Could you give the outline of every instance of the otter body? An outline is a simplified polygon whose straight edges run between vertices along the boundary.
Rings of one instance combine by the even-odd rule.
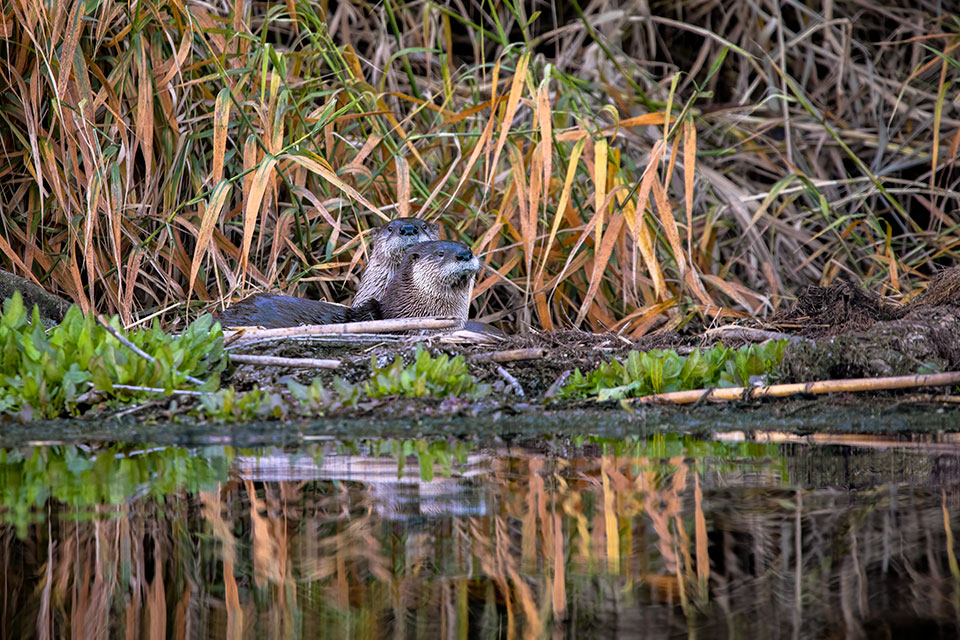
[[[221,313],[219,319],[224,326],[262,326],[266,328],[280,328],[311,324],[327,324],[381,319],[379,304],[389,281],[396,272],[408,248],[421,242],[437,240],[440,226],[413,218],[401,218],[385,224],[375,232],[370,260],[361,277],[357,293],[350,307],[334,303],[295,297],[270,294],[255,295],[230,306]]]
[[[382,301],[391,278],[396,274],[408,249],[419,243],[438,240],[439,234],[439,225],[412,218],[400,218],[380,227],[375,234],[370,259],[362,275],[352,306],[359,307],[373,300]]]
[[[439,316],[450,316],[460,320],[460,329],[466,325],[471,297],[476,275],[479,270],[479,262],[468,246],[457,242],[441,241],[429,241],[412,246],[406,253],[396,273],[389,282],[380,304],[384,318]]]
[[[267,328],[281,328],[317,324],[331,324],[381,319],[379,303],[374,300],[357,307],[350,307],[334,303],[289,296],[269,294],[259,294],[232,305],[222,312],[219,319],[224,326],[261,326]]]

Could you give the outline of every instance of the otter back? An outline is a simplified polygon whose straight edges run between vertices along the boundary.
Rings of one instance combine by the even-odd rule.
[[[381,319],[380,304],[373,300],[357,308],[353,308],[333,303],[288,296],[268,294],[260,294],[248,298],[230,306],[219,315],[220,323],[225,326],[261,326],[267,328],[281,328],[315,324],[329,324]]]

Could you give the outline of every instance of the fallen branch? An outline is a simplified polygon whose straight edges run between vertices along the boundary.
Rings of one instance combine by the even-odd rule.
[[[522,349],[505,350],[476,354],[470,356],[466,359],[471,362],[491,362],[502,363],[529,360],[536,360],[544,358],[548,353],[546,349],[540,348],[528,348]]]
[[[388,333],[402,331],[448,329],[458,326],[461,322],[453,318],[435,317],[425,317],[423,318],[399,318],[371,321],[317,325],[306,325],[276,329],[246,328],[224,331],[225,343],[233,343],[274,338],[293,338],[323,335],[370,333]]]
[[[811,340],[785,333],[755,328],[732,325],[726,325],[706,330],[703,334],[707,337],[722,340],[741,340],[745,342],[756,343],[763,342],[767,340],[778,340],[787,339],[793,341],[798,341],[813,342]]]
[[[228,352],[241,347],[245,348],[257,345],[287,340],[295,340],[305,342],[317,343],[329,346],[340,347],[354,347],[387,343],[397,343],[405,339],[403,335],[382,333],[384,334],[344,334],[312,336],[278,337],[259,338],[248,340],[236,341],[224,347]]]
[[[231,362],[237,364],[244,364],[260,366],[275,366],[295,368],[337,369],[341,364],[341,360],[331,359],[301,358],[239,354],[229,356]]]
[[[875,391],[934,386],[944,386],[960,384],[960,371],[944,372],[944,373],[889,377],[845,379],[751,387],[716,388],[682,391],[650,395],[627,400],[629,402],[648,404],[687,404],[707,400],[749,400],[768,397],[783,397],[800,393],[815,394],[842,392]]]

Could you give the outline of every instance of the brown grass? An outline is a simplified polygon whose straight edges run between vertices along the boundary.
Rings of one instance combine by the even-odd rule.
[[[367,230],[386,218],[411,214],[442,221],[448,237],[469,242],[487,267],[477,286],[474,315],[520,327],[614,329],[633,336],[689,322],[768,313],[801,285],[850,277],[892,296],[914,292],[940,267],[955,263],[960,242],[955,164],[960,143],[956,20],[932,2],[824,5],[773,2],[611,3],[541,5],[404,3],[255,3],[251,5],[87,3],[12,0],[0,17],[0,41],[7,55],[0,74],[5,99],[0,120],[0,212],[3,265],[90,309],[120,314],[126,323],[161,309],[167,322],[206,308],[260,288],[338,300],[348,298],[366,255]]]

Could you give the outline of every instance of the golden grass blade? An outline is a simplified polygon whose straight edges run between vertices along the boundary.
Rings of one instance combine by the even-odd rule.
[[[465,109],[450,116],[444,120],[443,124],[445,127],[459,123],[489,108],[491,109],[491,113],[494,113],[499,104],[507,100],[509,95],[503,95],[501,96],[496,96],[486,101],[469,108]]]
[[[635,215],[631,229],[647,270],[654,283],[655,296],[660,301],[666,293],[666,284],[654,250],[651,234],[644,217],[644,212],[646,208],[653,185],[657,180],[657,168],[664,149],[664,144],[661,139],[654,145],[642,178],[636,206]]]
[[[122,307],[120,311],[125,326],[129,326],[132,322],[132,313],[136,284],[142,262],[143,252],[139,250],[135,249],[131,253],[127,261],[127,265],[125,279],[125,287]]]
[[[135,55],[137,63],[138,83],[137,113],[135,130],[138,144],[146,164],[145,173],[148,178],[152,175],[154,158],[153,150],[154,118],[152,75],[149,66],[145,45],[142,37],[138,36],[134,38],[136,46]]]
[[[693,227],[692,212],[693,208],[694,180],[696,165],[696,128],[692,119],[687,119],[684,123],[683,133],[684,175],[684,189],[687,229],[687,252],[692,264],[694,254],[692,241]]]
[[[561,194],[548,238],[542,252],[543,259],[540,264],[536,280],[537,288],[542,288],[544,270],[558,231],[564,212],[569,205],[572,187],[581,155],[585,146],[586,138],[577,141],[572,149]]]
[[[229,88],[223,88],[219,93],[216,99],[214,111],[213,124],[213,169],[211,175],[213,185],[218,185],[223,177],[224,163],[227,134],[230,120],[231,97]]]
[[[549,194],[553,165],[553,152],[552,113],[549,95],[549,79],[544,79],[539,87],[537,97],[537,121],[540,137],[538,148],[541,155],[541,168],[543,173],[542,182],[544,192]],[[534,215],[538,213],[534,209]]]
[[[390,220],[390,218],[381,210],[370,202],[352,187],[344,182],[335,174],[333,170],[320,161],[309,158],[302,155],[285,154],[280,158],[287,161],[288,159],[314,173],[320,176],[333,185],[346,193],[353,199],[384,220]]]
[[[408,164],[402,156],[396,155],[394,161],[396,166],[397,180],[396,188],[399,217],[404,218],[410,217],[410,202],[411,198],[410,187],[410,169]]]
[[[596,296],[605,271],[608,265],[614,247],[620,235],[624,221],[623,216],[618,214],[614,216],[605,235],[598,243],[598,249],[595,255],[593,267],[588,288],[575,320],[575,326],[579,326],[589,311]]]
[[[501,124],[501,128],[493,159],[489,166],[485,184],[491,187],[501,153],[508,136],[521,98],[524,81],[526,76],[530,53],[525,53],[519,59],[515,73],[512,80],[505,112]]]
[[[681,277],[686,273],[688,267],[686,263],[685,254],[681,246],[679,234],[676,223],[668,197],[664,188],[660,181],[654,180],[652,189],[658,212],[668,240],[674,255]]]
[[[192,295],[196,278],[201,262],[207,251],[216,223],[232,189],[232,183],[222,179],[213,190],[209,202],[201,213],[201,225],[195,248],[190,270],[187,295],[189,300]]]
[[[662,125],[667,121],[665,112],[655,112],[625,119],[618,122],[617,125],[605,128],[600,131],[600,136],[610,136],[616,134],[619,129],[640,126],[657,126]],[[593,133],[581,127],[562,132],[556,135],[557,140],[562,142],[575,141],[593,135]]]
[[[252,240],[260,212],[263,208],[265,191],[271,180],[274,168],[278,159],[272,156],[266,156],[253,176],[249,195],[245,204],[245,210],[243,224],[243,237],[241,249],[240,267],[241,275],[241,286],[246,277]]]
[[[597,245],[599,245],[603,229],[607,188],[608,152],[608,141],[604,138],[595,141],[594,148],[594,215],[597,216],[596,231],[596,235]]]

